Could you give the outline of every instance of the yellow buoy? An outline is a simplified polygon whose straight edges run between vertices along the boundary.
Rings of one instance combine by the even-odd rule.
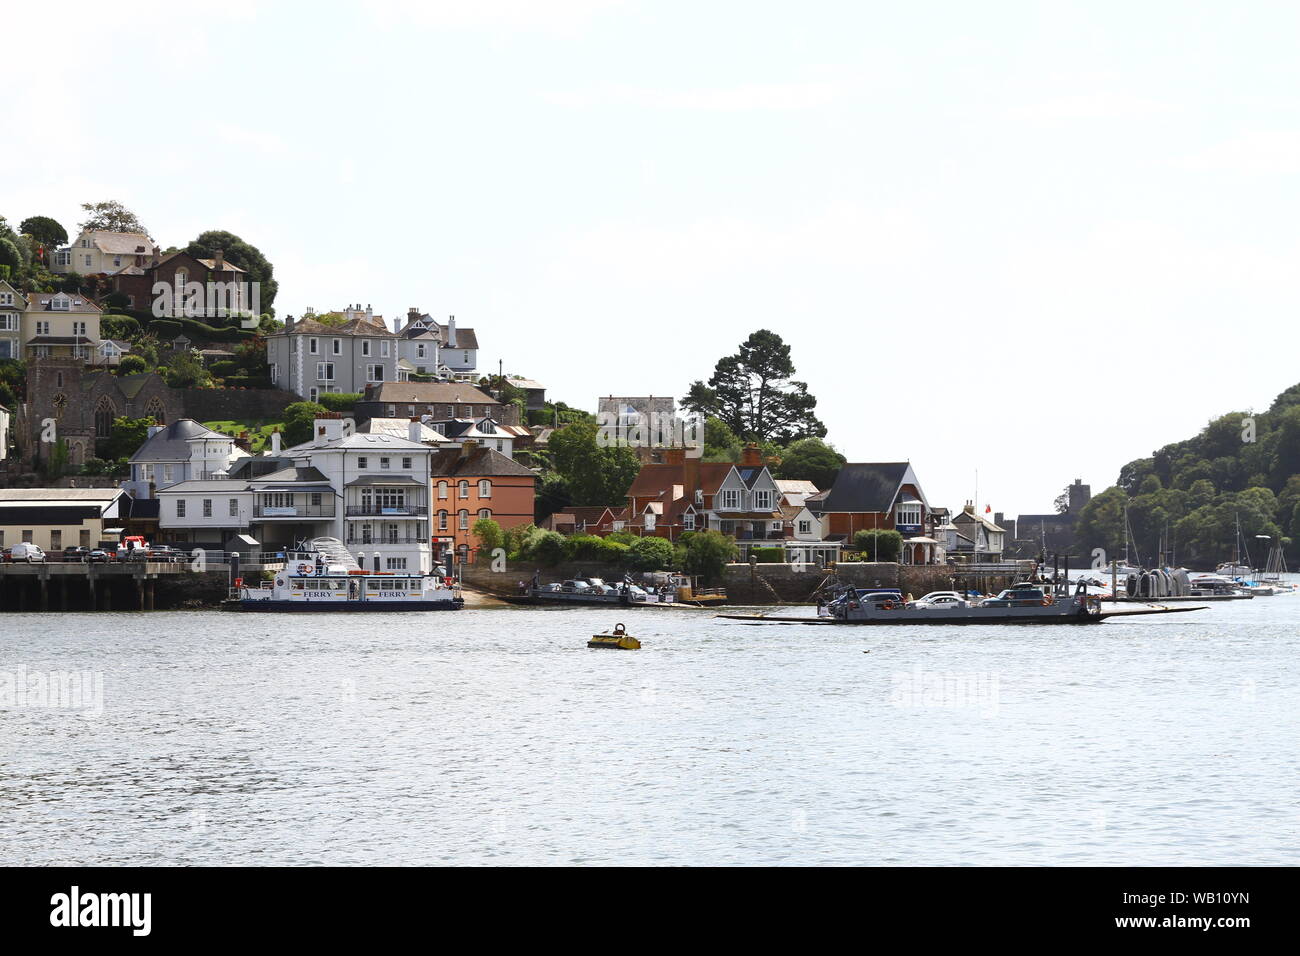
[[[590,648],[625,649],[629,650],[640,649],[641,645],[639,641],[627,634],[624,624],[620,623],[615,626],[612,634],[608,633],[594,635],[587,645]]]

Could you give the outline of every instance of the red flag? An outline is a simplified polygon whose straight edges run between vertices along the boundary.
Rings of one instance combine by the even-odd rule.
[[[986,505],[985,513],[990,513],[991,511],[991,506]]]

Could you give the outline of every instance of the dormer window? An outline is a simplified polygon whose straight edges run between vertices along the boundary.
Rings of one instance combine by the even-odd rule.
[[[919,526],[921,522],[921,504],[917,502],[907,502],[898,504],[895,514],[895,524],[903,526]]]
[[[70,300],[65,296],[57,296],[50,300],[50,310],[55,311],[70,311]]]

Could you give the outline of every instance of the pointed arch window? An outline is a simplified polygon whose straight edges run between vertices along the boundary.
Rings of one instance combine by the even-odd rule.
[[[116,409],[112,402],[106,397],[102,397],[96,405],[94,416],[96,437],[105,438],[110,436],[113,421],[116,416]]]

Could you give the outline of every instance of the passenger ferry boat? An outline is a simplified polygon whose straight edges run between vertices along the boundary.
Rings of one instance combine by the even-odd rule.
[[[255,587],[239,586],[233,606],[244,611],[406,611],[457,610],[465,605],[458,582],[438,569],[429,574],[406,572],[371,572],[360,568],[345,547],[337,539],[319,538],[311,542],[312,551],[288,553],[285,569],[276,573],[274,580]]]

